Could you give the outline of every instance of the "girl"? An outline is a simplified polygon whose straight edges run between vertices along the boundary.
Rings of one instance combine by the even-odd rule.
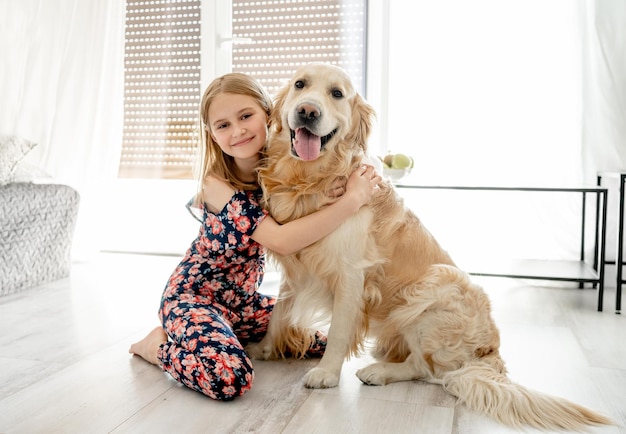
[[[266,143],[269,115],[272,109],[272,100],[259,84],[246,75],[233,73],[215,79],[204,93],[201,104],[202,146],[203,154],[197,195],[186,206],[202,224],[198,235],[169,280],[163,294],[159,311],[162,327],[157,327],[139,342],[132,344],[129,351],[158,366],[179,382],[214,399],[229,400],[241,395],[251,388],[254,375],[252,365],[244,350],[246,343],[259,341],[265,335],[275,299],[256,292],[264,277],[265,247],[284,255],[292,254],[329,234],[370,200],[380,179],[372,167],[364,166],[356,170],[347,181],[346,190],[333,204],[316,213],[283,225],[276,223],[259,204],[261,194],[255,170]],[[325,336],[318,333],[316,341],[309,351],[309,355],[321,355],[325,347]]]

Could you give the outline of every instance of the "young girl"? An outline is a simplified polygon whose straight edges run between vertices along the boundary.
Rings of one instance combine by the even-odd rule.
[[[326,236],[369,201],[381,178],[372,167],[364,166],[357,169],[348,180],[343,194],[331,205],[313,214],[283,225],[276,223],[259,204],[261,194],[255,170],[266,143],[269,115],[272,109],[272,100],[259,84],[245,74],[225,74],[213,81],[205,92],[201,103],[202,143],[203,154],[198,193],[186,206],[202,223],[199,233],[179,265],[170,277],[162,297],[159,313],[162,327],[157,327],[139,342],[132,344],[129,351],[160,367],[179,382],[214,399],[229,400],[241,395],[251,388],[254,375],[252,365],[244,350],[246,343],[259,341],[266,332],[275,298],[256,292],[264,277],[265,247],[284,255],[294,253]],[[321,355],[325,347],[325,337],[318,332],[317,340],[308,354]]]

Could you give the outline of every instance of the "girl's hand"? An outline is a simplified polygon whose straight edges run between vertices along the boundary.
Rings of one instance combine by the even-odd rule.
[[[350,197],[355,201],[359,208],[369,202],[377,190],[378,188],[378,184],[382,179],[373,166],[369,165],[362,165],[353,171],[353,172],[347,182],[345,195]]]
[[[346,191],[347,178],[344,176],[340,177],[337,177],[330,188],[326,193],[327,196],[332,199],[336,199],[344,195]]]

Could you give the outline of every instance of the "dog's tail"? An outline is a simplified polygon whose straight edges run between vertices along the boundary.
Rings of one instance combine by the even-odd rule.
[[[561,398],[551,396],[531,390],[513,382],[504,374],[499,372],[487,362],[479,360],[443,375],[442,381],[444,388],[450,393],[455,396],[471,410],[488,416],[506,425],[516,428],[526,425],[543,430],[558,430],[585,431],[589,426],[600,425],[616,425],[613,421],[606,417],[582,406]]]

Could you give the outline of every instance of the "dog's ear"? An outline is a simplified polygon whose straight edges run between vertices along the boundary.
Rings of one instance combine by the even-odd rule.
[[[291,82],[288,86],[281,87],[274,100],[274,107],[271,114],[269,124],[270,128],[274,128],[275,133],[280,133],[282,130],[282,114],[284,103],[291,86]]]
[[[349,141],[355,141],[365,151],[367,151],[367,141],[373,126],[373,121],[375,114],[373,107],[369,104],[357,93],[352,104],[352,123],[353,127],[346,139]]]

